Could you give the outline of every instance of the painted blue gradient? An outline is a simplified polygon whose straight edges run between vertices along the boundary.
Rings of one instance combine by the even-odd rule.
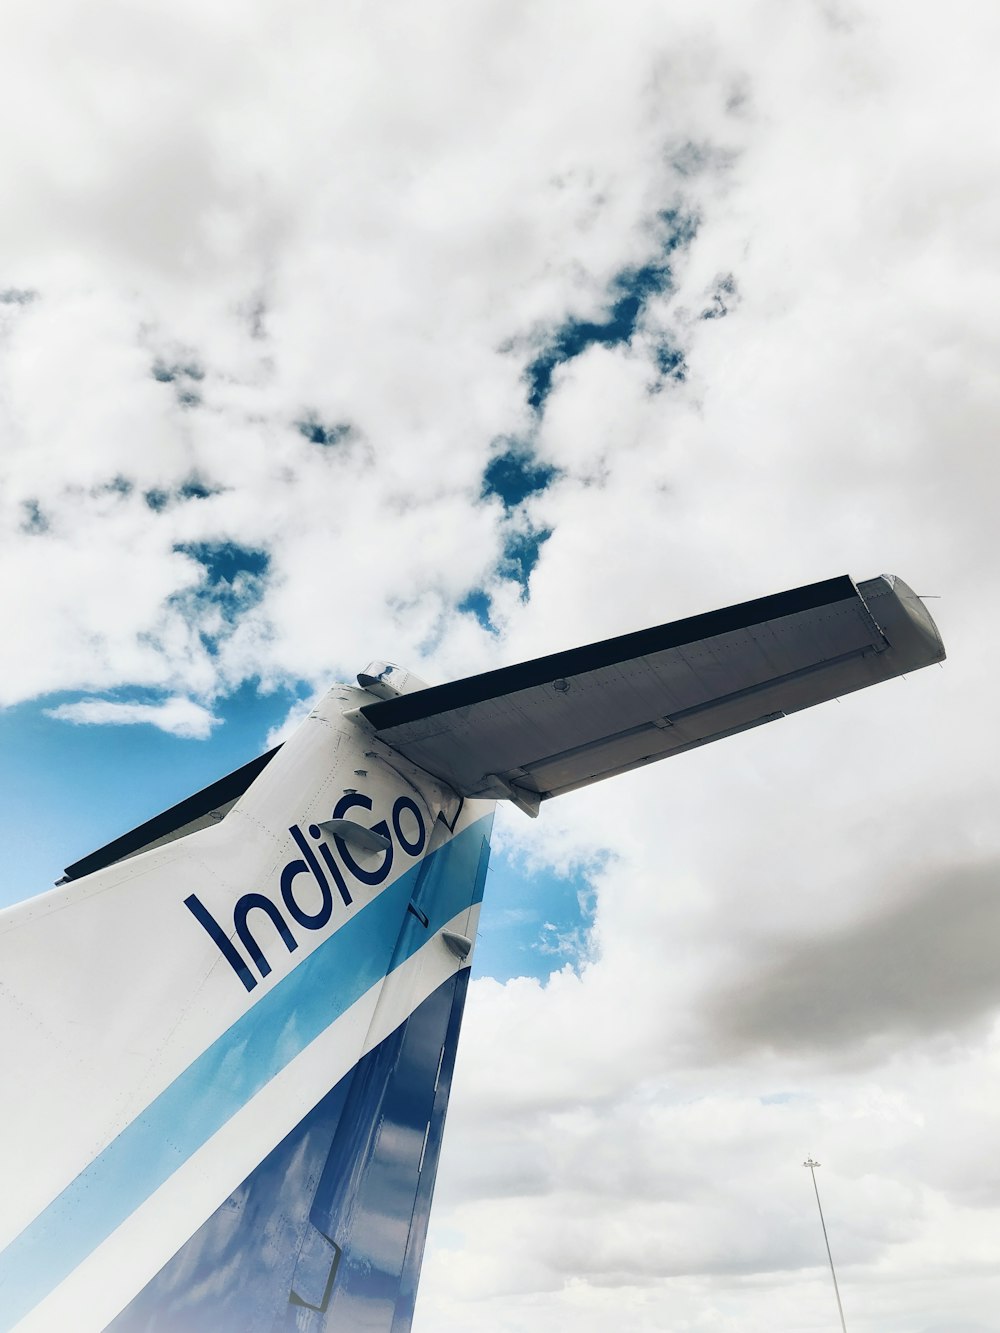
[[[267,1083],[391,969],[398,966],[426,941],[427,930],[411,928],[407,906],[426,862],[435,890],[421,893],[421,904],[433,933],[483,894],[491,815],[475,823],[403,875],[325,941],[246,1012],[97,1157],[0,1255],[0,1329],[8,1330],[62,1280]]]
[[[250,1174],[109,1326],[107,1333],[330,1333],[362,1328],[371,1333],[405,1333],[410,1327],[469,976],[464,968],[435,990],[400,1027],[358,1063]]]

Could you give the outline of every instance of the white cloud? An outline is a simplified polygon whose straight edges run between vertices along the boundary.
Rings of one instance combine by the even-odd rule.
[[[941,23],[911,4],[670,4],[297,6],[293,23],[272,4],[144,4],[5,6],[0,97],[18,131],[1,142],[0,286],[37,290],[35,301],[0,305],[1,703],[64,689],[160,688],[206,734],[212,698],[250,676],[324,683],[382,654],[440,680],[832,575],[897,571],[933,602],[951,657],[946,666],[552,804],[535,825],[503,817],[503,839],[538,865],[585,867],[598,890],[594,927],[578,973],[472,987],[418,1318],[424,1330],[759,1330],[828,1328],[833,1303],[802,1157],[817,1154],[850,1327],[880,1333],[997,1330],[1000,1182],[990,1166],[999,1051],[991,988],[966,975],[969,939],[954,920],[968,869],[997,861],[994,678],[1000,361],[995,6],[961,0]],[[615,274],[658,257],[659,214],[679,205],[700,218],[694,243],[672,256],[676,288],[649,300],[630,345],[595,346],[557,369],[542,421],[528,412],[524,372],[563,320],[602,320]],[[526,598],[496,571],[505,532],[501,503],[479,499],[483,471],[498,438],[530,434],[560,477],[525,506],[537,528],[550,529]],[[891,1014],[870,933],[880,914],[899,925],[927,983],[904,996],[909,1026],[865,1041],[857,1016]],[[224,544],[268,553],[268,569],[227,618],[191,548]],[[849,999],[848,1039],[781,1040],[783,987],[800,1028],[813,960],[829,1004]],[[494,637],[455,606],[478,585],[493,591]],[[666,339],[685,353],[685,382],[657,384],[656,352]],[[308,413],[351,434],[323,448],[294,428]],[[726,318],[700,319],[725,274],[736,289]],[[199,367],[201,380],[156,381],[155,363]],[[168,707],[84,702],[78,710]]]
[[[91,699],[62,704],[46,711],[46,715],[78,725],[151,725],[170,734],[189,739],[206,739],[221,721],[210,710],[190,699],[175,697],[156,704]]]

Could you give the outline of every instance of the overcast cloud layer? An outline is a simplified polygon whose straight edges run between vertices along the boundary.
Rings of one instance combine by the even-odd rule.
[[[831,1294],[804,1156],[816,1155],[851,1333],[998,1333],[1000,1170],[994,1164],[1000,1109],[996,744],[998,411],[1000,404],[999,10],[989,3],[837,3],[382,3],[7,0],[0,18],[0,172],[0,616],[0,704],[59,697],[68,724],[150,723],[180,735],[208,736],[218,701],[246,680],[309,691],[383,653],[439,680],[841,573],[897,572],[930,601],[949,650],[948,664],[555,802],[535,825],[506,815],[501,840],[539,864],[589,873],[597,905],[574,962],[548,979],[473,984],[415,1328],[421,1333],[602,1333],[610,1327],[666,1333],[801,1333],[833,1327]]]

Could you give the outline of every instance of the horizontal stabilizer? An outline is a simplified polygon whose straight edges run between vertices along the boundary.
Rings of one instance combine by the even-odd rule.
[[[364,706],[360,711],[385,744],[467,796],[505,796],[530,813],[544,800],[942,660],[946,654],[935,624],[918,596],[895,576],[882,576],[858,585],[845,576]]]

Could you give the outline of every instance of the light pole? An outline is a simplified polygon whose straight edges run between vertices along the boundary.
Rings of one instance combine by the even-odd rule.
[[[843,1333],[847,1333],[846,1326],[832,1256],[814,1170],[822,1164],[810,1158],[802,1164],[810,1170],[814,1188],[824,1239],[826,1246],[841,1325]]]

